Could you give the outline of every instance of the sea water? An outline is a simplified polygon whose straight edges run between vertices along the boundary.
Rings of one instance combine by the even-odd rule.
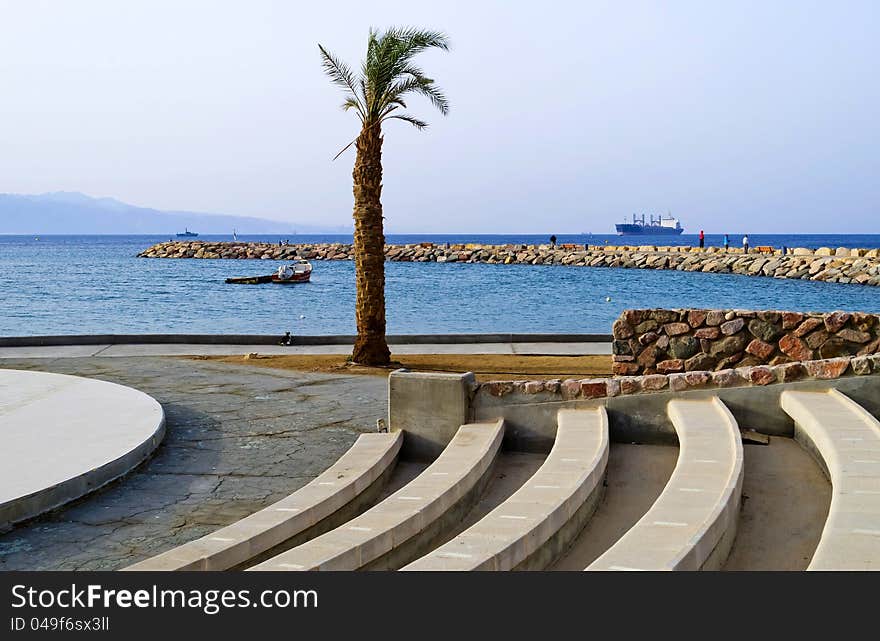
[[[0,336],[105,333],[241,333],[318,335],[354,333],[354,266],[352,261],[314,261],[311,283],[299,285],[226,285],[226,277],[273,273],[280,262],[265,260],[185,260],[136,258],[137,253],[168,236],[0,236]],[[651,270],[549,266],[387,262],[386,271],[388,333],[486,333],[490,332],[557,333],[607,333],[622,309],[637,307],[680,307],[778,309],[807,311],[856,310],[880,313],[880,287],[730,275]],[[880,247],[880,236],[751,236],[752,245]],[[548,242],[541,236],[420,235],[416,236],[388,236],[389,243],[436,242],[474,242],[495,244]],[[655,244],[695,244],[694,236],[664,237],[570,236],[558,234],[557,242]],[[289,237],[290,242],[350,242],[350,236],[297,236]],[[239,240],[280,241],[278,236],[239,236]],[[198,240],[228,240],[232,237],[206,236]],[[718,244],[718,238],[708,235],[707,244]]]

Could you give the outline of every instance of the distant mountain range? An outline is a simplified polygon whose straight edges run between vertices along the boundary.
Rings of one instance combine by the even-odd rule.
[[[281,222],[257,218],[183,211],[164,211],[130,205],[112,198],[96,198],[77,192],[53,192],[37,195],[13,194],[0,194],[0,234],[174,234],[188,229],[199,234],[231,234],[234,229],[239,234],[337,233],[350,232],[350,227],[324,227]]]

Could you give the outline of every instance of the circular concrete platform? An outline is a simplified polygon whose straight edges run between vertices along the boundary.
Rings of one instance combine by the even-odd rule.
[[[164,437],[165,421],[163,409],[155,399],[139,391],[117,384],[74,376],[28,371],[0,369],[0,532],[15,523],[38,515],[84,495],[129,471],[152,453]]]

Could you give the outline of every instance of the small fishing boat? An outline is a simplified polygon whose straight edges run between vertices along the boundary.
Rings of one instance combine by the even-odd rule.
[[[311,265],[307,260],[301,259],[290,264],[279,267],[277,271],[273,274],[249,277],[243,277],[227,278],[225,282],[228,284],[262,284],[266,283],[287,284],[293,284],[309,282],[312,269]]]

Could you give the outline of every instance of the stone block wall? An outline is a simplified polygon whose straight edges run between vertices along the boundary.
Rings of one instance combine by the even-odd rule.
[[[715,371],[764,365],[774,366],[787,363],[831,359],[846,356],[880,353],[880,316],[874,314],[838,312],[826,313],[810,313],[769,311],[682,309],[625,310],[613,325],[613,373],[618,376],[626,376]]]
[[[473,384],[474,397],[489,398],[532,399],[536,402],[583,401],[621,396],[667,392],[679,392],[700,389],[719,389],[766,386],[776,384],[811,381],[829,381],[847,377],[859,377],[880,374],[880,353],[857,356],[846,356],[801,362],[788,362],[775,365],[744,366],[714,371],[692,371],[662,374],[650,374],[594,379],[491,381]]]

